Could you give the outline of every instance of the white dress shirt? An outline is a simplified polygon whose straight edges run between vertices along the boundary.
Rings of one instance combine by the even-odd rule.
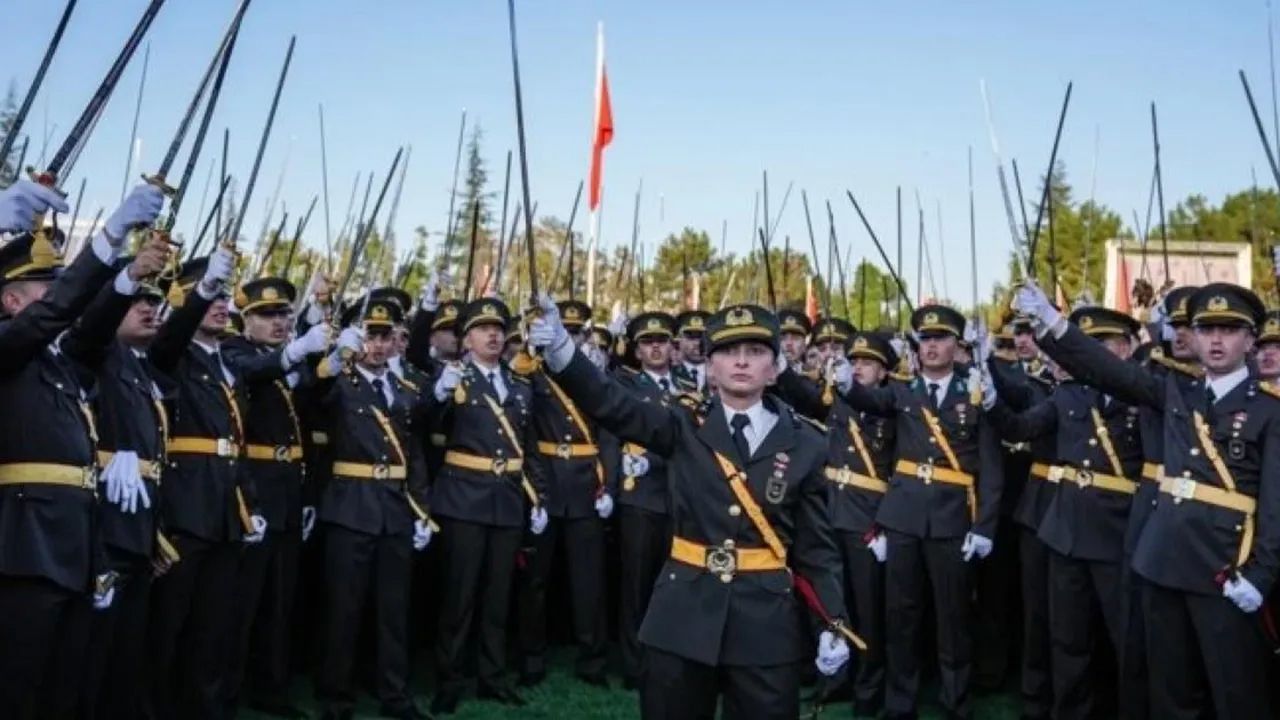
[[[193,339],[194,343],[210,355],[217,354],[218,362],[223,374],[224,379],[228,386],[234,387],[235,383],[234,375],[230,371],[222,360],[220,349],[220,345],[216,344],[212,345]]]
[[[926,391],[930,385],[937,385],[937,390],[933,393],[935,407],[940,407],[954,378],[954,373],[950,373],[940,379],[932,379],[921,374],[921,379],[925,384]]]
[[[1248,379],[1249,372],[1247,366],[1243,365],[1236,370],[1226,374],[1210,379],[1206,375],[1206,387],[1213,390],[1216,401],[1220,400],[1237,387],[1241,383]]]
[[[508,389],[499,365],[487,366],[476,358],[472,358],[472,363],[490,383],[493,387],[498,396],[498,401],[501,403],[505,402],[508,394]]]
[[[394,404],[394,392],[391,384],[395,380],[391,377],[391,373],[384,369],[383,373],[377,374],[369,370],[360,364],[355,365],[357,370],[372,387],[373,381],[377,380],[381,381],[382,387],[382,391],[388,407]]]
[[[649,376],[652,381],[661,388],[665,380],[666,384],[665,389],[668,392],[672,391],[675,386],[673,381],[669,372],[664,374],[658,374],[646,369],[644,370],[645,374]]]
[[[694,379],[698,388],[701,389],[706,385],[706,363],[696,364],[684,362],[684,367]]]
[[[735,415],[746,414],[750,420],[749,424],[743,428],[743,433],[747,441],[750,452],[754,454],[777,422],[778,416],[766,408],[762,401],[758,401],[745,411],[734,410],[721,402],[721,406],[725,414],[725,420],[732,434],[733,430],[732,421]]]

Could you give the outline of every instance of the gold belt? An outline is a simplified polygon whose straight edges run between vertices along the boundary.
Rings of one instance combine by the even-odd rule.
[[[139,458],[138,463],[139,463],[140,475],[144,478],[159,482],[161,478],[162,466],[160,462],[156,460],[147,460]],[[116,453],[112,451],[106,451],[100,450],[97,454],[97,459],[98,467],[104,470]]]
[[[464,469],[485,472],[492,472],[499,475],[507,473],[518,472],[522,469],[523,463],[522,458],[505,458],[501,457],[493,458],[469,454],[461,451],[450,450],[445,453],[444,461],[448,465]]]
[[[594,444],[588,443],[557,443],[540,441],[536,444],[538,451],[545,456],[556,457],[563,459],[597,457],[599,448]]]
[[[882,494],[886,493],[888,489],[888,483],[869,476],[853,472],[847,468],[840,468],[826,467],[823,472],[826,478],[841,485],[850,486]]]
[[[702,568],[718,576],[721,581],[726,583],[731,582],[737,572],[755,572],[781,570],[787,567],[784,561],[779,558],[768,548],[738,548],[733,540],[726,540],[719,546],[708,546],[676,536],[672,538],[671,557],[684,564]]]
[[[329,445],[329,438],[327,433],[322,431],[312,431],[310,435],[311,443],[318,446]]]
[[[335,461],[332,466],[332,475],[356,479],[379,480],[403,480],[407,478],[407,471],[404,465],[375,464]]]
[[[917,478],[926,485],[931,484],[936,481],[961,487],[965,489],[968,509],[971,522],[977,522],[977,501],[973,475],[949,468],[938,467],[931,464],[922,464],[907,460],[899,460],[896,465],[896,472],[909,476]]]
[[[299,461],[303,459],[303,449],[300,445],[284,446],[274,446],[250,444],[245,447],[245,454],[247,458],[253,460],[282,462],[286,463]]]
[[[1081,488],[1092,487],[1119,493],[1131,495],[1135,494],[1137,486],[1135,482],[1123,477],[1099,473],[1087,470],[1073,468],[1069,466],[1060,467],[1062,480],[1073,482]]]
[[[1031,465],[1030,476],[1055,484],[1059,483],[1063,475],[1062,468],[1058,466],[1052,466],[1045,463],[1037,463]]]
[[[1251,516],[1255,513],[1257,501],[1253,497],[1236,492],[1231,492],[1219,487],[1195,481],[1189,478],[1177,477],[1167,477],[1160,480],[1160,491],[1173,497],[1175,504],[1187,499],[1241,512]]]
[[[240,448],[232,439],[224,438],[183,437],[173,437],[168,441],[167,450],[169,454],[182,454],[211,455],[224,458],[237,457],[240,452]]]
[[[98,471],[96,467],[85,467],[50,463],[28,462],[0,464],[0,486],[7,485],[34,484],[64,486],[90,490],[95,490]]]
[[[1162,479],[1163,471],[1163,465],[1155,463],[1144,463],[1142,467],[1141,476],[1143,480],[1158,482]]]

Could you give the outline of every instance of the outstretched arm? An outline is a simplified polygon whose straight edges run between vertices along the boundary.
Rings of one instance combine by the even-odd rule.
[[[579,408],[603,427],[623,441],[636,443],[659,455],[670,455],[675,446],[678,417],[672,410],[657,403],[644,403],[615,380],[606,375],[592,364],[582,353],[575,349],[569,365],[552,375]]]
[[[1164,384],[1160,379],[1136,363],[1120,359],[1107,350],[1102,344],[1087,336],[1077,328],[1068,324],[1065,329],[1055,332],[1052,328],[1040,341],[1040,348],[1076,379],[1128,403],[1142,405],[1163,411],[1165,402]]]

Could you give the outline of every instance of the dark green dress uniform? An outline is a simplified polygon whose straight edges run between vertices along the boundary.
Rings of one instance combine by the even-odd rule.
[[[1098,680],[1107,669],[1106,657],[1122,658],[1126,628],[1125,588],[1123,583],[1124,535],[1143,460],[1137,408],[1070,379],[1059,386],[1049,398],[1018,414],[998,403],[991,416],[1007,440],[1022,442],[1050,434],[1056,435],[1057,457],[1046,474],[1057,487],[1039,524],[1038,537],[1049,550],[1049,628],[1052,644],[1053,712],[1054,718],[1090,718],[1115,708],[1101,690],[1112,685]],[[1086,307],[1073,312],[1070,320],[1092,337],[1118,336],[1127,341],[1136,335],[1139,323],[1122,313],[1099,307]],[[1117,682],[1122,694],[1147,691],[1145,687],[1129,688]],[[1095,608],[1101,609],[1102,632],[1095,623]],[[1104,650],[1109,639],[1112,654]]]
[[[174,309],[154,339],[148,354],[154,368],[168,376],[177,389],[168,403],[170,435],[160,488],[159,508],[180,561],[155,583],[150,641],[152,699],[155,716],[217,718],[225,714],[226,653],[230,650],[234,619],[234,588],[242,537],[251,530],[250,517],[255,501],[251,476],[241,472],[245,410],[243,384],[221,357],[218,345],[204,345],[193,339],[209,307],[226,293],[206,299],[196,287],[208,261],[205,257],[184,264],[168,295]]]
[[[639,639],[647,646],[647,664],[641,703],[643,716],[655,718],[710,718],[720,694],[725,717],[794,718],[799,716],[800,663],[811,661],[813,639],[795,588],[796,574],[809,583],[829,620],[845,627],[839,560],[828,515],[829,490],[823,477],[827,447],[819,434],[782,402],[767,396],[757,410],[761,418],[773,417],[776,421],[752,451],[737,417],[731,422],[719,399],[709,402],[705,415],[638,399],[596,369],[579,353],[556,378],[583,410],[625,442],[634,442],[667,459],[672,505],[673,549],[654,587]],[[777,353],[777,321],[767,310],[754,306],[734,306],[718,312],[706,325],[711,347],[747,340],[768,343]],[[761,517],[768,533],[753,518]]]
[[[946,711],[960,718],[971,715],[972,607],[973,570],[963,558],[961,547],[968,531],[992,540],[996,538],[1002,485],[1002,471],[998,436],[982,412],[980,392],[970,381],[969,366],[955,365],[950,384],[937,388],[943,399],[938,403],[923,375],[908,382],[892,381],[882,388],[867,388],[854,384],[845,397],[852,409],[895,418],[898,460],[875,519],[887,536],[886,589],[887,645],[887,681],[885,710],[888,717],[915,714],[920,681],[919,644],[930,587],[935,610],[940,671],[940,702]],[[946,306],[922,306],[913,314],[912,323],[917,333],[945,333],[963,336],[964,317]]]
[[[244,461],[240,470],[254,478],[260,512],[269,525],[263,541],[243,548],[239,564],[236,594],[236,643],[229,657],[228,700],[236,703],[247,672],[252,705],[284,706],[289,676],[291,621],[302,540],[302,506],[315,506],[315,497],[306,483],[302,422],[294,389],[304,380],[304,365],[285,367],[282,345],[272,346],[235,336],[220,346],[224,360],[243,381],[241,391],[246,400]],[[243,284],[238,303],[241,314],[289,313],[297,291],[285,278],[263,277]]]
[[[550,521],[544,533],[532,537],[526,548],[527,565],[519,576],[518,608],[522,682],[529,685],[540,681],[546,674],[548,588],[557,552],[562,552],[567,571],[573,631],[580,651],[575,667],[578,676],[597,685],[605,682],[606,644],[604,566],[604,522],[595,510],[596,499],[607,490],[598,427],[580,411],[553,379],[540,371],[529,376],[533,393],[532,416],[537,452],[532,461],[540,464],[547,484],[545,507]],[[591,318],[591,309],[583,302],[571,300],[558,303],[566,327],[572,332],[581,330]]]
[[[111,287],[104,288],[72,329],[61,339],[60,350],[93,377],[97,389],[93,404],[99,438],[97,463],[104,469],[116,451],[132,451],[138,455],[142,481],[151,505],[138,504],[133,513],[125,513],[116,503],[99,504],[98,527],[109,572],[116,573],[115,596],[110,607],[93,613],[88,661],[81,682],[80,717],[142,717],[143,711],[146,632],[157,534],[160,528],[158,513],[160,472],[164,464],[168,418],[163,403],[162,379],[150,370],[144,349],[129,347],[115,337],[117,328],[135,302],[160,304],[164,294],[154,285],[140,284],[135,295],[123,295]]]
[[[1266,684],[1267,652],[1256,614],[1246,614],[1224,595],[1221,584],[1226,578],[1244,577],[1266,598],[1280,569],[1280,496],[1273,483],[1280,470],[1280,401],[1274,388],[1259,381],[1253,368],[1246,365],[1237,384],[1219,394],[1206,380],[1182,381],[1172,373],[1159,378],[1133,364],[1119,362],[1076,329],[1070,328],[1046,348],[1080,379],[1124,401],[1144,404],[1163,414],[1163,469],[1155,504],[1138,538],[1133,557],[1133,569],[1141,576],[1153,718],[1202,717],[1214,711],[1218,717],[1274,717]],[[1192,325],[1243,325],[1253,329],[1265,314],[1261,302],[1248,289],[1217,282],[1196,290],[1187,301]]]
[[[533,423],[533,391],[527,378],[514,374],[505,363],[488,370],[472,361],[465,364],[462,383],[441,402],[430,392],[431,430],[446,435],[444,462],[432,488],[433,509],[442,526],[441,541],[445,566],[442,609],[438,619],[437,666],[441,680],[435,706],[455,704],[461,692],[464,653],[475,623],[477,669],[482,693],[509,697],[512,692],[504,675],[510,595],[517,553],[525,526],[529,521],[529,495],[542,496],[545,488],[541,464],[529,461],[537,452]],[[462,333],[478,325],[495,324],[505,328],[510,314],[499,300],[481,299],[470,302],[462,315]],[[495,388],[494,381],[505,387],[505,397]]]
[[[1028,718],[1048,718],[1052,708],[1051,641],[1049,631],[1049,548],[1038,538],[1039,527],[1059,484],[1047,471],[1058,460],[1055,434],[1036,435],[1028,441],[1001,440],[1005,479],[995,551],[978,567],[978,630],[975,665],[975,685],[994,689],[1003,686],[1003,678],[1012,657],[1019,657],[1019,686],[1023,715]],[[1057,388],[1049,369],[1038,361],[1024,362],[998,351],[987,362],[1002,404],[1019,412],[1045,401]],[[1021,613],[1020,654],[1010,650],[1018,645],[1018,633],[1009,633],[1008,619]],[[1005,326],[1012,343],[1014,322]]]
[[[622,657],[624,687],[639,688],[644,668],[644,652],[638,638],[639,629],[648,607],[654,583],[670,552],[670,504],[669,483],[670,471],[665,458],[635,443],[626,443],[621,448],[621,452],[645,458],[649,464],[648,472],[641,476],[626,475],[621,464],[611,476],[610,492],[615,500],[619,539],[620,565],[619,641]],[[677,402],[677,393],[670,367],[664,375],[620,366],[613,375],[618,384],[644,402],[669,407]],[[647,338],[672,338],[675,320],[664,312],[645,312],[628,322],[627,335],[632,346]]]
[[[22,234],[0,249],[0,285],[21,280],[53,281],[46,294],[16,316],[0,318],[0,429],[0,716],[18,718],[36,707],[52,716],[73,710],[80,681],[78,669],[87,643],[90,594],[100,558],[95,556],[95,473],[97,436],[88,403],[88,391],[67,359],[49,347],[56,337],[73,323],[115,273],[114,266],[86,250],[57,277],[61,263],[47,237]]]
[[[321,497],[317,518],[325,527],[325,611],[316,691],[329,716],[340,717],[351,711],[355,700],[351,687],[351,673],[367,595],[374,603],[376,679],[374,690],[384,713],[407,718],[413,703],[409,688],[408,624],[414,524],[418,520],[429,523],[426,469],[419,443],[414,441],[424,417],[420,397],[385,367],[373,369],[359,363],[344,367],[331,356],[323,361],[317,371],[323,407],[328,418],[333,459],[331,478]],[[400,305],[387,300],[370,300],[360,316],[361,305],[353,305],[344,316],[344,325],[361,321],[366,332],[390,333],[401,318]]]

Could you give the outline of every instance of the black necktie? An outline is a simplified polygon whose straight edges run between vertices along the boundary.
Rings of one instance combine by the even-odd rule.
[[[500,402],[504,400],[501,392],[498,387],[496,380],[496,373],[491,371],[487,373],[486,377],[489,383],[494,390]]]
[[[1212,387],[1206,385],[1206,391],[1207,405],[1211,410],[1217,399],[1216,394]]]
[[[665,393],[669,392],[670,388],[670,384],[667,378],[659,378],[659,385],[662,391]]]
[[[384,392],[384,382],[381,378],[376,378],[371,381],[371,385],[375,392],[376,396],[376,402],[380,409],[385,410],[389,409],[388,401]]]
[[[733,429],[733,441],[738,452],[744,468],[749,462],[751,454],[750,447],[744,432],[745,427],[751,424],[749,416],[743,413],[736,413],[732,418],[730,423]]]
[[[937,383],[929,383],[927,387],[928,387],[931,403],[936,410],[940,405],[940,401],[938,397],[938,392],[940,385]]]

